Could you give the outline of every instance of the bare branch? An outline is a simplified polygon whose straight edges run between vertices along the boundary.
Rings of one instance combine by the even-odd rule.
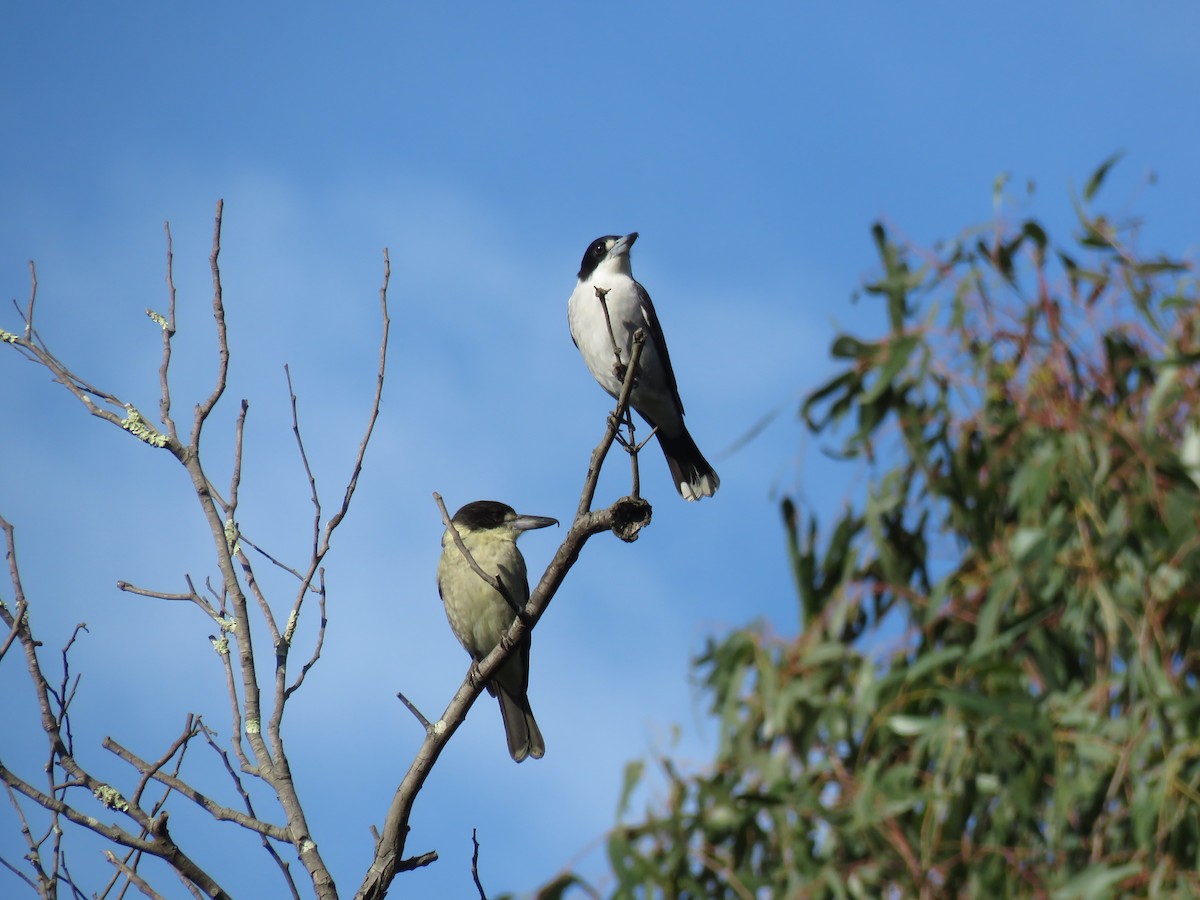
[[[53,877],[47,874],[41,859],[40,848],[45,839],[35,840],[24,812],[12,787],[6,783],[5,787],[11,803],[20,821],[20,831],[30,851],[24,857],[34,870],[37,879],[37,883],[1,858],[0,863],[23,880],[41,896],[46,896],[50,893],[48,889],[53,883]]]
[[[24,648],[47,739],[47,789],[39,790],[0,765],[0,774],[16,800],[19,793],[51,812],[54,836],[61,833],[56,820],[61,816],[134,851],[112,865],[129,884],[148,889],[137,874],[138,854],[150,853],[172,864],[194,892],[223,897],[225,892],[174,844],[167,831],[165,809],[152,817],[139,805],[151,780],[164,785],[163,799],[178,792],[220,820],[230,820],[257,832],[283,874],[293,897],[299,896],[288,867],[268,841],[288,841],[295,847],[320,897],[336,896],[331,878],[312,840],[279,733],[284,704],[321,656],[326,626],[326,590],[322,560],[328,552],[332,535],[348,511],[380,409],[390,323],[386,300],[391,265],[385,249],[380,301],[383,323],[376,388],[368,421],[340,507],[325,524],[318,504],[314,521],[312,553],[306,572],[287,567],[257,546],[249,544],[302,583],[282,636],[241,542],[237,516],[247,405],[243,402],[236,426],[235,454],[228,504],[223,500],[199,461],[199,445],[203,428],[224,395],[228,382],[230,357],[220,267],[223,202],[217,202],[210,259],[218,356],[215,385],[197,407],[187,446],[181,444],[171,412],[170,367],[176,323],[176,293],[173,277],[173,242],[169,223],[165,223],[168,302],[167,316],[146,310],[164,333],[159,373],[161,433],[149,425],[136,407],[80,378],[50,351],[35,330],[33,319],[37,287],[36,271],[31,263],[31,295],[24,313],[24,336],[1,333],[0,337],[27,358],[46,368],[90,413],[128,431],[146,443],[170,450],[187,472],[211,533],[220,576],[219,587],[209,581],[213,601],[201,596],[188,578],[189,593],[169,593],[118,582],[121,591],[162,600],[190,600],[219,624],[219,634],[211,639],[222,660],[235,730],[230,744],[243,772],[262,778],[274,791],[287,819],[287,827],[265,824],[254,815],[242,783],[222,754],[250,814],[223,807],[178,777],[189,740],[196,735],[192,722],[159,759],[149,762],[109,738],[104,745],[141,773],[131,803],[112,787],[92,777],[73,758],[69,712],[79,680],[71,675],[67,653],[78,631],[63,650],[63,679],[56,692],[41,676],[16,567],[11,530],[8,534],[10,568],[17,594],[13,609],[0,608],[8,633],[0,631],[0,658],[18,642]],[[274,645],[274,704],[267,721],[260,693],[247,595],[256,599],[269,625]],[[309,592],[317,593],[321,620],[312,654],[288,687],[286,665],[302,603]],[[80,787],[135,823],[141,834],[88,817],[68,801]],[[52,882],[60,879],[58,838],[54,840],[54,868],[45,873]],[[305,466],[316,501],[315,480],[305,457]],[[299,435],[293,391],[293,418]],[[175,758],[174,773],[166,770]]]
[[[212,304],[218,340],[218,369],[216,383],[212,392],[207,399],[197,406],[189,446],[193,454],[198,452],[200,435],[203,424],[224,392],[227,380],[229,356],[219,263],[220,245],[223,210],[223,200],[218,200],[216,209],[212,249],[209,260],[213,284],[213,297]]]
[[[397,692],[397,697],[417,719],[424,729],[428,732],[434,727],[425,716],[420,711],[402,692]]]
[[[182,451],[178,444],[150,427],[133,404],[126,403],[114,395],[99,389],[71,371],[50,351],[34,330],[29,340],[7,332],[0,332],[0,342],[9,344],[25,357],[49,370],[56,381],[61,384],[93,415],[129,432],[142,441],[154,447],[165,447],[178,456]],[[112,408],[96,405],[95,399]]]
[[[480,845],[477,839],[476,829],[472,828],[472,836],[473,850],[471,868],[474,883],[479,893],[480,900],[488,900],[478,872],[478,865]]]
[[[347,512],[361,472],[367,446],[370,440],[379,413],[385,376],[390,320],[388,312],[387,294],[390,277],[390,261],[388,251],[385,247],[383,251],[384,265],[383,283],[380,288],[380,296],[382,319],[382,333],[376,383],[376,388],[366,431],[360,445],[351,477],[347,485],[341,507],[330,520],[326,528],[324,543],[326,550],[332,534]]]
[[[84,814],[55,797],[42,793],[0,763],[0,780],[46,809],[115,843],[140,850],[163,859],[184,876],[199,886],[211,898],[228,898],[228,894],[172,841],[167,831],[165,812],[152,822],[113,792],[112,807],[136,819],[143,819],[151,838],[145,839],[137,837],[121,828],[103,823],[92,816]],[[85,775],[86,785],[96,792],[109,787]],[[64,763],[74,763],[68,759],[63,759]]]
[[[56,817],[61,816],[110,840],[128,847],[137,848],[166,860],[183,875],[203,888],[212,897],[226,896],[219,885],[168,837],[164,816],[152,821],[141,809],[127,801],[112,787],[94,778],[74,760],[69,747],[70,738],[66,719],[72,694],[69,687],[68,652],[82,626],[76,628],[63,650],[64,672],[62,686],[57,696],[58,708],[57,714],[51,702],[52,691],[41,669],[36,652],[37,643],[31,634],[27,613],[17,623],[17,637],[25,653],[26,665],[33,686],[50,752],[46,773],[52,783],[54,768],[61,768],[72,780],[63,786],[51,786],[52,794],[41,792],[0,763],[0,781],[32,800]],[[84,814],[53,795],[69,786],[81,786],[107,806],[124,814],[153,836],[150,840],[137,837],[117,826],[104,824],[92,816]],[[11,524],[0,516],[0,529],[4,530],[11,578],[20,601],[24,600],[16,561],[15,532]],[[0,614],[7,622],[12,615],[0,608]],[[57,834],[60,830],[56,821],[52,831]],[[55,865],[59,862],[56,848]]]
[[[240,547],[242,540],[235,524],[231,524],[227,533],[231,536],[235,536],[234,544],[236,557],[240,565],[248,587],[253,595],[266,622],[273,647],[278,647],[280,643],[280,635],[274,613],[255,576],[250,559]]]
[[[180,763],[183,755],[180,751],[185,751],[188,743],[197,733],[194,722],[194,718],[190,713],[187,718],[183,732],[168,748],[158,761],[151,765],[149,769],[142,771],[142,777],[132,795],[131,802],[140,806],[142,795],[155,772],[166,766],[176,753],[180,753]],[[179,770],[179,763],[176,765],[176,776]],[[155,809],[156,813],[161,804]]]
[[[435,861],[439,858],[436,851],[429,851],[414,857],[411,857],[401,861],[397,868],[397,872],[411,871],[428,865]]]
[[[226,634],[223,630],[220,637],[210,635],[209,638],[215,650],[221,658],[226,677],[226,688],[231,707],[232,737],[231,743],[243,771],[261,778],[262,774],[256,765],[251,763],[245,751],[240,704],[236,679]]]
[[[168,373],[172,350],[171,342],[176,330],[176,291],[173,280],[173,241],[168,221],[164,225],[167,243],[166,254],[167,259],[166,280],[168,288],[168,313],[166,319],[152,317],[160,325],[163,336],[163,352],[159,370],[161,396],[160,401],[160,420],[167,429],[167,433],[173,441],[178,442],[178,436],[175,423],[170,413],[171,401]]]
[[[228,754],[219,747],[211,730],[202,722],[198,722],[198,727],[211,748],[218,756],[242,799],[248,814],[257,819],[251,799],[235,769],[230,762]],[[261,835],[262,846],[279,868],[294,900],[299,900],[299,894],[287,862],[282,859],[266,835]]]
[[[0,865],[27,884],[31,890],[38,892],[39,896],[45,896],[45,892],[39,891],[38,884],[34,882],[31,878],[15,867],[4,858],[0,856]]]
[[[234,460],[231,478],[230,495],[228,503],[224,505],[227,518],[231,520],[234,518],[238,504],[238,494],[241,478],[241,471],[243,455],[243,443],[245,422],[248,412],[248,401],[242,399],[240,409],[235,426],[235,437]]]
[[[162,766],[178,751],[172,775],[178,778],[189,746],[187,737],[194,733],[194,725],[200,721],[189,713],[186,722],[182,742],[177,741],[162,758]],[[144,855],[138,850],[130,850],[121,861],[136,871]],[[150,817],[157,817],[172,793],[171,787],[165,787],[162,795],[150,810]],[[118,870],[98,895],[101,900],[107,896],[123,875]],[[134,802],[139,804],[141,795],[149,780],[144,775],[134,793]],[[125,895],[124,887],[119,896],[119,900]]]
[[[138,888],[142,893],[153,900],[166,900],[162,896],[152,889],[148,883],[133,869],[127,866],[125,862],[117,858],[115,854],[110,851],[105,851],[104,855],[106,860],[124,877],[134,886]]]
[[[312,547],[311,554],[314,559],[319,555],[319,547],[321,516],[321,507],[315,480],[305,449],[298,420],[297,397],[293,387],[289,366],[285,363],[284,368],[289,395],[292,418],[292,429],[310,489],[310,496],[314,509],[312,532]]]
[[[646,336],[639,330],[635,335],[630,361],[616,408],[600,441],[593,451],[577,515],[529,599],[500,642],[485,658],[473,664],[438,722],[426,727],[426,736],[395,793],[375,849],[375,857],[357,893],[356,900],[382,900],[395,876],[412,862],[403,858],[413,803],[435,763],[485,685],[540,619],[591,535],[610,530],[624,541],[632,541],[651,519],[651,506],[639,497],[623,497],[607,508],[596,512],[590,509],[602,463],[614,440],[629,399]],[[472,559],[459,539],[456,543],[467,559]],[[444,521],[449,522],[448,514],[438,498]],[[487,580],[477,564],[473,568]]]
[[[34,261],[30,259],[29,264],[31,287],[27,310],[25,316],[25,340],[30,341],[33,334],[33,315],[38,283],[36,273],[36,267]]]
[[[611,290],[596,286],[595,291],[597,299],[601,306],[604,316],[608,335],[615,359],[613,371],[617,378],[624,382],[626,373],[624,364],[622,360],[620,348],[616,339],[606,301],[607,293]]]
[[[26,611],[26,603],[22,600],[17,603],[15,614],[12,615],[12,622],[8,636],[0,647],[0,660],[2,660],[11,645],[17,636],[19,626],[25,615]]]
[[[308,673],[320,657],[324,642],[327,624],[326,604],[325,571],[323,567],[319,570],[317,591],[319,610],[319,620],[317,637],[313,652],[308,661],[304,663],[299,674],[293,684],[287,688],[284,694],[285,699],[291,696],[303,683]],[[288,628],[284,638],[285,642],[290,645],[292,640],[295,620],[289,620]]]
[[[70,637],[61,651],[62,670],[63,674],[60,689],[57,693],[51,692],[59,706],[59,711],[56,717],[59,727],[65,734],[65,744],[68,754],[73,755],[74,749],[68,714],[69,707],[77,690],[79,680],[77,675],[74,685],[70,685],[69,662],[69,652],[76,640],[80,631],[88,631],[86,623],[79,623],[75,627]]]
[[[264,836],[283,841],[291,841],[286,829],[260,820],[219,804],[181,780],[161,771],[161,764],[147,762],[109,737],[102,740],[102,746],[136,769],[142,774],[169,787],[202,808],[218,821],[230,821]]]
[[[207,616],[217,620],[220,616],[215,607],[200,595],[192,588],[189,593],[172,593],[152,590],[133,585],[123,580],[119,580],[116,584],[118,590],[140,596],[174,602],[192,602],[201,608]]]
[[[625,373],[616,408],[609,418],[605,434],[591,455],[589,467],[577,512],[577,520],[587,514],[591,508],[603,462],[619,431],[621,420],[628,410],[633,387],[640,364],[645,342],[645,332],[638,328],[633,337],[630,361]]]
[[[243,533],[239,531],[239,538],[240,542],[254,550],[277,567],[291,574],[299,581],[304,581],[304,576],[296,569],[279,560],[269,552],[259,546],[255,543]]]

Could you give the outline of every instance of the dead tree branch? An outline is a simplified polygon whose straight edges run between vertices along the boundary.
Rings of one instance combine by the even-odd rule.
[[[356,900],[382,900],[397,873],[417,865],[417,859],[403,858],[413,803],[439,756],[492,676],[541,618],[590,536],[612,530],[621,540],[632,541],[651,518],[651,506],[643,499],[625,496],[603,510],[593,511],[591,506],[602,465],[626,411],[644,345],[644,335],[639,331],[635,336],[631,356],[616,408],[608,419],[607,429],[592,453],[577,514],[558,549],[530,597],[497,647],[470,670],[438,721],[427,727],[425,739],[397,790],[388,811],[371,866],[356,895]],[[492,578],[476,564],[475,571],[490,584]],[[471,556],[459,547],[469,561]]]
[[[173,239],[166,225],[167,315],[146,311],[163,333],[158,375],[160,431],[149,423],[134,405],[78,376],[49,348],[33,326],[38,277],[30,264],[31,288],[20,334],[0,330],[0,341],[47,371],[92,414],[171,454],[186,473],[209,528],[219,580],[208,583],[211,600],[197,592],[188,577],[188,593],[165,592],[118,582],[118,589],[141,597],[195,603],[219,628],[211,638],[225,675],[233,729],[230,745],[241,773],[266,784],[286,823],[275,825],[255,815],[246,787],[223,750],[220,756],[247,811],[243,813],[195,789],[179,772],[188,742],[201,733],[217,749],[210,732],[196,718],[158,760],[149,761],[110,737],[102,744],[137,772],[137,784],[129,798],[95,777],[75,759],[69,713],[76,685],[69,671],[67,647],[62,651],[62,681],[55,690],[44,677],[29,623],[29,609],[19,579],[12,526],[4,520],[14,604],[0,604],[0,658],[20,645],[35,690],[48,747],[46,788],[40,789],[0,763],[0,775],[15,806],[31,802],[51,814],[53,835],[61,834],[58,819],[72,822],[133,851],[122,858],[110,858],[117,873],[105,894],[121,879],[145,893],[153,891],[137,873],[139,854],[155,855],[171,864],[193,892],[209,897],[225,897],[225,891],[171,840],[162,804],[171,793],[182,795],[218,821],[229,821],[257,834],[281,871],[292,897],[299,897],[288,867],[271,843],[291,843],[320,897],[337,897],[332,878],[319,852],[291,773],[281,729],[286,704],[320,657],[326,628],[324,566],[333,533],[349,511],[381,404],[388,338],[387,286],[391,267],[385,250],[380,303],[383,324],[375,391],[366,428],[339,507],[325,523],[318,504],[309,559],[304,567],[288,567],[256,545],[251,546],[301,581],[283,627],[246,554],[237,520],[248,404],[243,399],[237,416],[228,502],[222,498],[201,462],[201,436],[229,387],[230,354],[220,262],[223,202],[217,203],[209,258],[217,360],[213,387],[197,405],[187,442],[180,437],[172,416],[171,364],[176,327]],[[67,877],[60,865],[57,837],[52,849],[30,834],[33,876],[21,875],[48,897]],[[313,648],[297,671],[289,672],[289,652],[305,599],[312,593],[318,597],[320,619]],[[274,662],[266,706],[260,684],[250,597],[266,621]],[[85,792],[128,822],[103,823],[79,806]],[[164,798],[149,811],[141,805],[149,782],[164,785]],[[304,454],[288,371],[296,438]],[[316,502],[316,480],[305,457],[305,467]]]

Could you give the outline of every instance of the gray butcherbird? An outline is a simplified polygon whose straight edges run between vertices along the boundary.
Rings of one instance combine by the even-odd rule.
[[[443,536],[437,575],[438,588],[450,625],[456,637],[477,663],[496,647],[515,619],[515,613],[500,593],[478,575],[456,544],[449,528]],[[518,514],[508,505],[493,501],[475,501],[460,508],[450,521],[473,559],[486,574],[498,577],[511,599],[522,608],[530,597],[525,562],[515,542],[522,532],[559,524],[554,518]],[[487,690],[499,699],[510,755],[518,764],[527,757],[542,758],[545,750],[544,740],[531,710],[527,694],[529,674],[530,638],[528,634],[487,685]]]
[[[719,477],[703,456],[683,423],[684,411],[661,326],[647,291],[631,274],[630,250],[639,235],[635,232],[622,237],[610,235],[595,239],[585,251],[574,290],[567,304],[571,335],[592,374],[604,390],[616,399],[621,389],[621,374],[615,367],[613,340],[621,350],[623,363],[629,360],[634,332],[641,327],[646,337],[636,382],[631,395],[631,406],[654,428],[677,489],[686,501],[712,496],[720,485]],[[604,293],[604,307],[597,296],[597,288]]]

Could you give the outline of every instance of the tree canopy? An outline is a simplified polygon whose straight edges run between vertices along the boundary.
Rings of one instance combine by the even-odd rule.
[[[1066,239],[1054,238],[1036,218],[1003,217],[929,250],[898,240],[879,224],[872,231],[881,269],[864,293],[882,305],[888,327],[880,337],[839,335],[830,350],[844,368],[804,399],[801,417],[828,452],[865,472],[865,487],[830,524],[791,497],[781,503],[804,629],[795,640],[781,639],[760,623],[711,640],[696,663],[721,733],[716,759],[700,772],[660,758],[668,791],[635,821],[627,802],[646,764],[630,764],[623,822],[608,839],[616,897],[645,893],[684,897],[1054,896],[1200,895],[1200,656],[1196,641],[1200,582],[1200,402],[1197,284],[1194,264],[1139,249],[1139,223],[1096,212],[1096,195],[1115,158],[1097,169],[1074,202],[1079,225]],[[546,891],[551,896],[580,881],[571,875]]]

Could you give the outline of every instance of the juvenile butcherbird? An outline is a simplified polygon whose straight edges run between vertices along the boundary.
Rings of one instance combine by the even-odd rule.
[[[623,237],[610,235],[595,239],[584,253],[575,288],[568,301],[568,316],[571,335],[591,373],[604,390],[615,398],[619,395],[623,374],[615,364],[613,342],[620,349],[623,363],[629,361],[634,333],[642,328],[646,339],[630,401],[633,408],[654,428],[677,490],[685,500],[693,501],[714,495],[721,481],[702,454],[684,424],[684,411],[662,329],[647,290],[632,277],[630,251],[639,234],[634,232]],[[597,288],[603,295],[603,302],[597,295]]]
[[[504,597],[474,570],[455,542],[453,532],[445,530],[437,575],[438,588],[450,625],[456,637],[477,663],[495,648],[517,615]],[[517,514],[512,507],[496,501],[475,501],[460,508],[450,521],[474,561],[490,576],[496,576],[516,606],[524,607],[529,597],[526,563],[515,542],[523,532],[558,524],[554,518]],[[544,740],[532,713],[527,695],[529,675],[530,639],[529,633],[487,684],[488,692],[499,699],[510,755],[518,764],[528,757],[541,758],[545,751]]]

